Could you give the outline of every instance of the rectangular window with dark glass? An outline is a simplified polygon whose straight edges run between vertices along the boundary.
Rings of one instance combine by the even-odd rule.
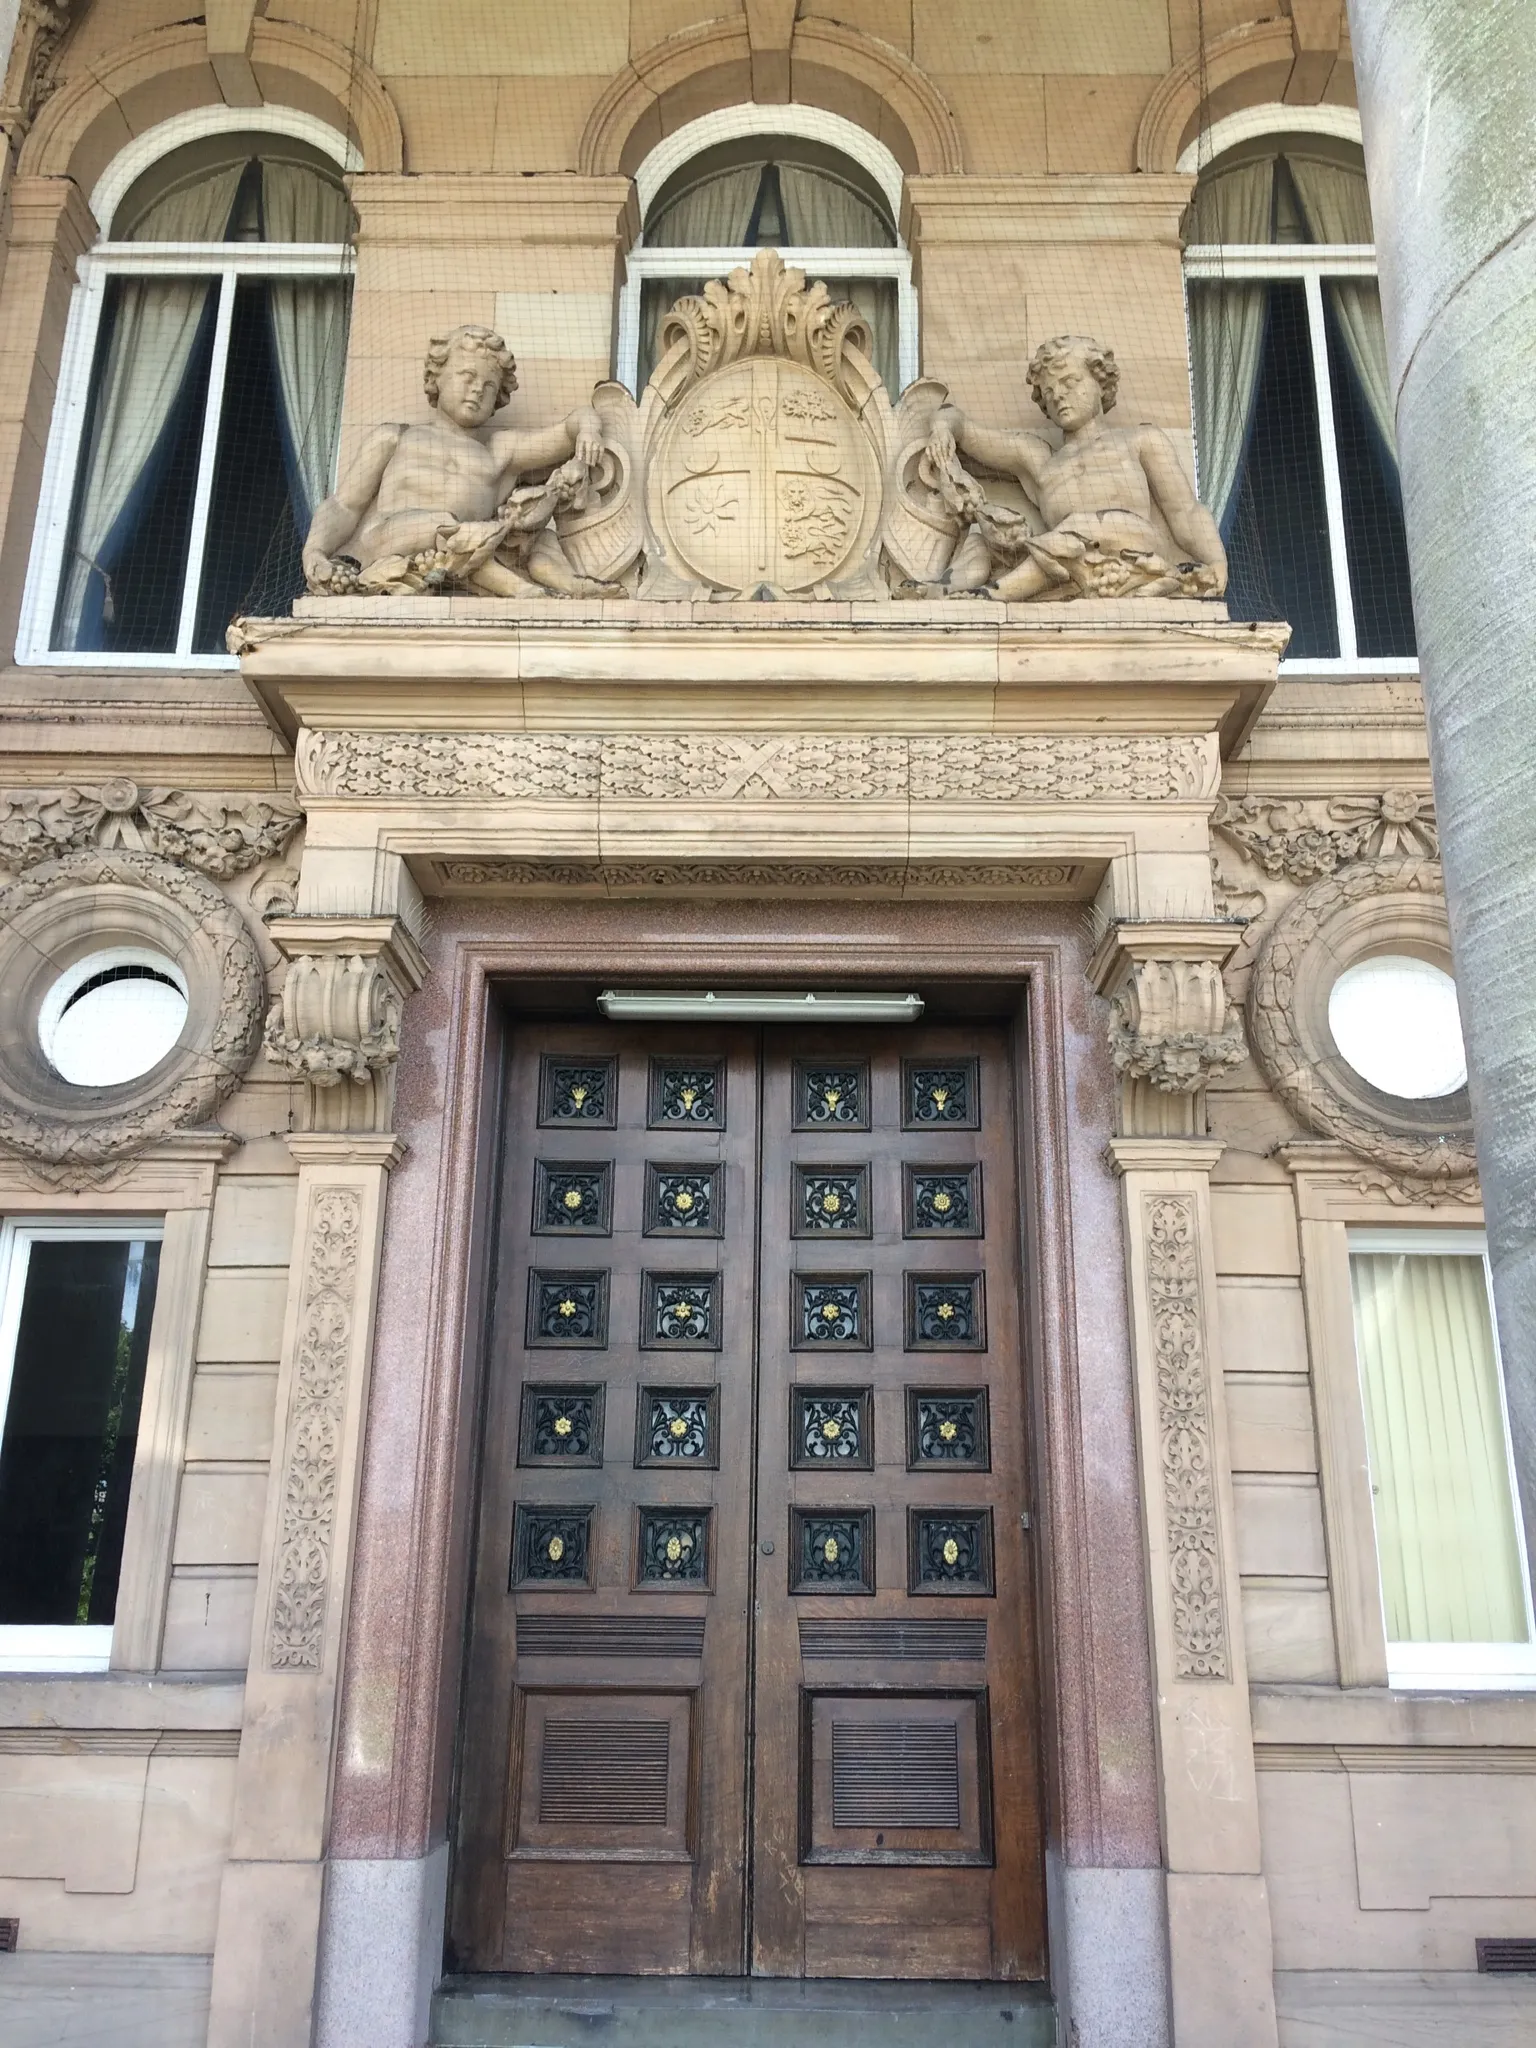
[[[87,1669],[107,1666],[114,1620],[158,1277],[159,1230],[89,1231],[25,1225],[5,1229],[6,1269],[0,1327],[0,1669]]]

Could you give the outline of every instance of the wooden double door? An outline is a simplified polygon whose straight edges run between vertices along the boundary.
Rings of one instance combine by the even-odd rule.
[[[830,1033],[547,1025],[519,1030],[511,1049],[472,1621],[459,1778],[452,1951],[461,1969],[1007,1979],[1045,1973],[1011,1071],[1003,1026]]]

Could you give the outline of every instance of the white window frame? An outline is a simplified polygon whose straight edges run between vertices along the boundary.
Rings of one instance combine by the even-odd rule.
[[[4,1431],[32,1246],[38,1243],[97,1242],[164,1242],[164,1218],[125,1218],[78,1223],[36,1218],[11,1218],[0,1224],[0,1437]],[[46,1625],[0,1624],[0,1673],[72,1673],[105,1672],[110,1666],[115,1625],[50,1624]],[[158,1290],[154,1318],[159,1316],[160,1300]]]
[[[1322,459],[1325,503],[1340,656],[1282,659],[1282,673],[1321,675],[1418,675],[1417,656],[1360,657],[1344,528],[1343,505],[1321,287],[1328,276],[1378,278],[1374,245],[1192,245],[1185,251],[1184,274],[1187,281],[1300,281],[1305,290]],[[1305,108],[1273,103],[1239,110],[1205,129],[1180,155],[1177,169],[1195,175],[1239,143],[1311,133],[1361,145],[1359,112],[1348,107]]]
[[[1482,1263],[1499,1389],[1501,1421],[1525,1601],[1528,1636],[1526,1643],[1399,1643],[1386,1636],[1388,1684],[1396,1690],[1536,1690],[1536,1616],[1518,1473],[1514,1459],[1485,1232],[1479,1229],[1427,1228],[1375,1228],[1351,1226],[1347,1232],[1348,1253],[1401,1254],[1415,1256],[1477,1256]],[[1357,1343],[1355,1357],[1357,1380],[1362,1372]],[[1373,1535],[1375,1530],[1374,1483],[1371,1489]],[[1382,1601],[1382,1626],[1386,1634],[1385,1605]],[[1360,1379],[1360,1396],[1363,1408],[1365,1387]]]
[[[16,645],[16,663],[57,668],[230,670],[239,664],[226,652],[194,653],[192,643],[205,552],[236,284],[243,278],[279,276],[348,279],[355,273],[353,253],[346,245],[308,244],[102,242],[80,256],[68,318]],[[176,647],[151,653],[104,653],[51,647],[107,285],[112,276],[152,277],[206,276],[219,282],[217,310]],[[189,142],[215,134],[256,131],[295,136],[329,154],[342,169],[357,168],[357,152],[338,131],[296,109],[198,109],[158,124],[114,159],[92,192],[93,211],[109,224],[134,181],[157,160]]]
[[[904,174],[892,153],[869,133],[843,117],[813,107],[741,104],[690,121],[647,154],[634,175],[643,219],[666,181],[704,150],[756,134],[800,136],[840,151],[869,173],[884,191],[894,223],[900,221]],[[750,263],[759,252],[758,246],[647,249],[643,232],[627,256],[625,280],[619,294],[615,364],[615,377],[638,397],[637,387],[642,287],[647,279],[687,276],[721,276]],[[898,231],[896,246],[887,250],[786,246],[778,250],[786,265],[803,269],[808,278],[889,279],[896,283],[898,326],[898,374],[902,389],[919,375],[918,296],[912,282],[912,258]]]

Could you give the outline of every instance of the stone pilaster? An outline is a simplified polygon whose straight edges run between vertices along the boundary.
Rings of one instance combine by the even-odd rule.
[[[1208,1175],[1223,1147],[1192,1136],[1130,1136],[1112,1140],[1111,1153],[1122,1187],[1152,1644],[1175,2048],[1276,2048],[1272,1934],[1262,1863],[1217,1317]]]
[[[308,1132],[289,1139],[299,1167],[295,1229],[277,1399],[273,1465],[261,1549],[229,1860],[224,1870],[214,1965],[208,2048],[310,2048],[334,1742],[387,1181],[401,1149],[392,1134]]]

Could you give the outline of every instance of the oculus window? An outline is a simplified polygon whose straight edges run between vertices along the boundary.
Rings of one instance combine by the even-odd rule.
[[[161,954],[118,947],[89,955],[63,973],[44,996],[38,1019],[38,1038],[45,1057],[61,1078],[75,1086],[99,1088],[119,1085],[149,1072],[177,1046],[188,1015],[187,983],[181,969]]]
[[[7,1224],[0,1236],[5,1271],[0,1306],[0,1670],[88,1670],[108,1667],[160,1256],[160,1226],[89,1227]]]
[[[1229,604],[1233,618],[1285,618],[1293,627],[1287,660],[1344,671],[1412,671],[1416,651],[1387,359],[1363,160],[1353,144],[1308,135],[1255,140],[1225,152],[1203,170],[1185,225],[1187,302],[1200,493],[1219,523],[1230,560]]]
[[[1328,1026],[1343,1057],[1367,1082],[1387,1094],[1414,1101],[1431,1101],[1457,1093],[1467,1082],[1467,1068],[1455,984],[1451,976],[1433,963],[1406,955],[1380,955],[1356,962],[1341,973],[1328,994]]]
[[[239,610],[285,611],[303,586],[300,551],[311,513],[333,484],[346,354],[352,214],[336,164],[306,143],[275,135],[234,133],[189,144],[153,164],[122,197],[104,242],[82,259],[83,292],[77,298],[23,636],[24,658],[93,657],[115,662],[225,659],[225,626]]]
[[[870,172],[837,149],[799,136],[751,135],[705,148],[665,181],[647,207],[642,238],[629,257],[620,318],[618,376],[639,394],[657,364],[661,324],[676,298],[699,292],[707,279],[749,264],[759,248],[777,248],[787,264],[804,269],[808,283],[825,282],[832,301],[852,301],[874,333],[874,365],[894,397],[915,372],[915,328],[909,257],[901,245],[885,192]]]
[[[1512,1456],[1484,1240],[1480,1231],[1350,1231],[1349,1238],[1352,1303],[1369,1453],[1371,1490],[1390,1682],[1397,1686],[1536,1687],[1536,1632],[1518,1484]]]

